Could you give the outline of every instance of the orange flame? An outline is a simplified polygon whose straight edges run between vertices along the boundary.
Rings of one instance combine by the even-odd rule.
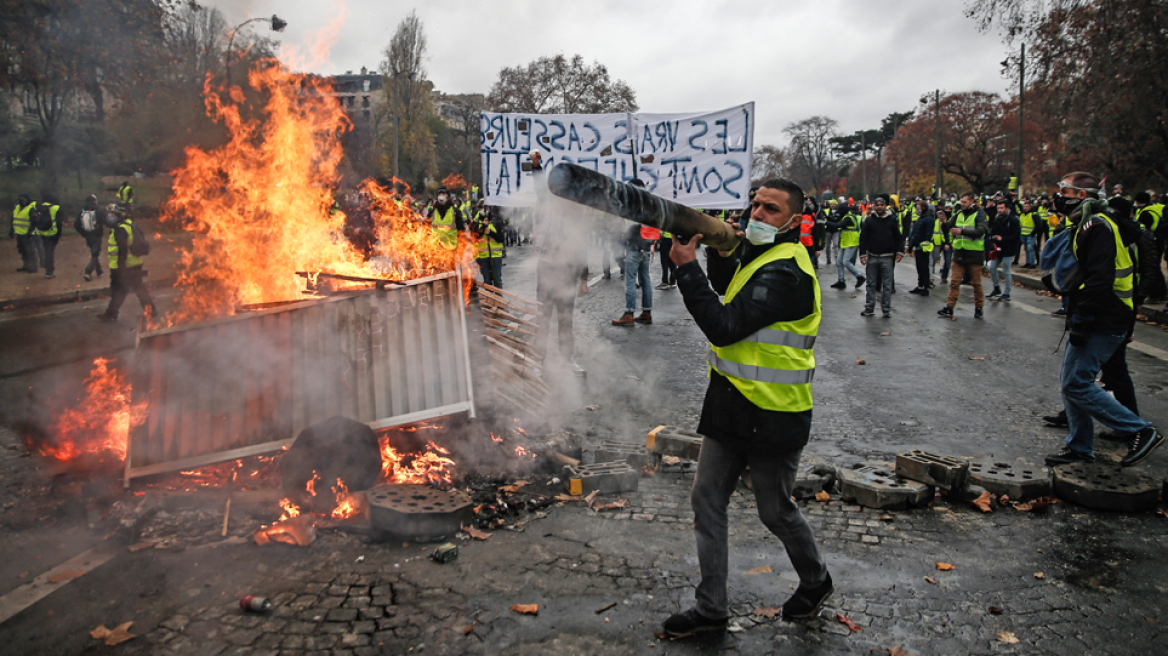
[[[387,483],[444,485],[452,482],[452,471],[455,463],[449,456],[449,451],[431,441],[427,442],[426,452],[401,455],[390,445],[388,435],[382,435],[379,440],[382,459],[382,480]]]
[[[214,89],[209,76],[203,87],[208,114],[225,125],[229,135],[227,143],[209,151],[188,147],[186,163],[174,172],[173,194],[164,208],[163,221],[181,224],[195,236],[191,249],[184,252],[178,282],[180,308],[165,321],[169,325],[232,314],[242,304],[302,299],[306,280],[296,272],[324,272],[379,279],[409,279],[462,267],[469,275],[472,266],[471,243],[462,235],[453,251],[441,244],[428,222],[370,180],[360,185],[364,195],[350,194],[346,211],[367,213],[373,226],[364,228],[379,239],[370,252],[355,247],[346,234],[355,235],[343,212],[336,210],[332,191],[339,183],[337,168],[343,154],[339,136],[352,128],[327,78],[292,73],[274,60],[264,60],[248,73],[248,84],[262,98],[257,117],[247,118],[240,111],[246,100],[240,88]]]
[[[86,454],[110,453],[121,459],[125,459],[129,431],[133,414],[136,419],[139,412],[132,413],[130,405],[130,386],[121,370],[110,368],[111,359],[96,358],[92,369],[85,382],[86,394],[79,404],[64,410],[53,427],[50,439],[38,447],[39,454],[61,461],[70,461]]]
[[[358,512],[357,502],[354,496],[349,493],[347,486],[343,483],[342,479],[338,478],[336,484],[332,489],[336,497],[336,508],[331,512],[331,517],[337,519],[343,519],[355,516]]]
[[[315,487],[316,482],[320,480],[319,474],[314,470],[313,472],[313,476],[306,484],[306,491],[312,496],[316,496],[316,492]]]
[[[278,501],[283,511],[280,517],[277,521],[284,521],[299,516],[301,513],[301,509],[288,498],[285,498]]]
[[[455,191],[470,188],[464,177],[459,174],[451,174],[442,180],[442,185],[450,191]]]
[[[503,442],[503,438],[496,436],[492,431],[490,434],[492,441],[499,443]]]
[[[537,454],[531,452],[521,446],[517,446],[515,449],[516,456],[523,457],[530,457],[534,458],[538,457]]]

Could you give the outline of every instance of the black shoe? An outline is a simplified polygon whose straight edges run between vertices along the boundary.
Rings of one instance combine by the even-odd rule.
[[[85,281],[91,281],[92,279],[92,275],[86,272],[83,276]]]
[[[112,323],[117,321],[117,317],[104,313],[100,313],[102,314],[96,315],[99,321],[108,323]]]
[[[1011,302],[1011,298],[1010,294],[1004,294],[997,299],[997,300],[1001,302],[1005,302],[1007,303]]]
[[[938,310],[937,314],[942,317],[951,318],[953,315],[953,308],[946,306]]]
[[[1001,295],[1001,291],[999,287],[994,287],[993,291],[989,294],[988,293],[987,298],[993,298]]]
[[[883,318],[887,319],[891,318],[891,313],[889,312],[883,312]]]
[[[861,316],[868,317],[874,316],[874,309],[870,308],[866,308],[861,312]]]
[[[1045,458],[1045,464],[1054,466],[1057,465],[1079,463],[1091,463],[1095,460],[1094,456],[1081,453],[1073,450],[1068,447],[1064,447],[1061,451],[1047,455]]]
[[[836,283],[831,285],[830,287],[834,289],[845,289],[847,285],[846,284],[845,282],[841,280]]]
[[[1065,308],[1060,308],[1051,313],[1053,314],[1051,315],[1058,316],[1066,316],[1067,312]]]
[[[663,632],[672,638],[679,638],[691,636],[702,633],[721,632],[726,630],[729,620],[725,618],[719,620],[708,618],[702,615],[694,608],[686,611],[672,615],[663,624]]]
[[[1110,430],[1104,431],[1096,435],[1097,438],[1107,441],[1127,443],[1129,444],[1136,438],[1137,434],[1135,433],[1122,433],[1117,431]]]
[[[914,288],[909,291],[910,294],[919,294],[926,293],[927,291],[918,286],[918,287]]]
[[[1069,426],[1067,416],[1065,410],[1061,410],[1058,414],[1054,415],[1043,416],[1042,419],[1048,426],[1061,428],[1065,428]]]
[[[860,289],[864,284],[866,280],[866,278],[862,276],[859,276],[855,284],[855,289]]]
[[[1136,433],[1135,438],[1131,441],[1128,454],[1120,461],[1120,465],[1124,467],[1134,465],[1142,461],[1164,442],[1164,437],[1158,433],[1155,427],[1150,426]]]
[[[977,319],[983,319],[983,309],[981,308],[976,308],[975,311],[974,318]]]
[[[786,620],[808,618],[814,616],[834,592],[834,587],[829,573],[824,582],[814,588],[807,588],[802,585],[799,586],[794,594],[782,607],[782,618]]]

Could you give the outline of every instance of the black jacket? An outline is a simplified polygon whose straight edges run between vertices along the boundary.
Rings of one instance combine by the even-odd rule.
[[[1115,238],[1111,229],[1101,218],[1093,217],[1080,225],[1075,236],[1077,261],[1084,278],[1081,288],[1072,291],[1068,304],[1068,325],[1072,331],[1079,330],[1090,332],[1123,332],[1128,330],[1134,321],[1134,310],[1129,308],[1114,292],[1116,249]],[[1126,225],[1120,228],[1122,240],[1126,232],[1129,239],[1139,239],[1141,235]]]
[[[722,259],[715,251],[707,249],[708,280],[697,260],[677,269],[677,283],[687,309],[710,342],[718,346],[730,345],[775,322],[801,320],[815,310],[815,278],[802,271],[792,259],[774,262],[761,267],[729,304],[723,305],[718,294],[724,293],[740,264],[745,266],[768,250],[771,245],[755,246],[744,240],[731,256]],[[712,371],[697,432],[703,435],[755,455],[765,456],[786,453],[805,446],[810,432],[811,412],[779,412],[763,410],[745,398],[727,378]],[[797,228],[779,236],[778,242],[798,242],[799,234]]]
[[[882,217],[873,212],[868,215],[861,224],[859,250],[860,256],[868,256],[874,254],[904,253],[904,240],[901,235],[900,228],[900,223],[896,213],[889,210],[887,216]]]
[[[991,248],[991,244],[996,244],[1001,250],[1001,254],[1006,257],[1017,257],[1021,244],[1021,225],[1018,217],[1011,213],[1004,217],[999,215],[990,220],[989,229],[991,239],[986,240],[987,253]],[[1002,236],[1001,241],[992,240],[993,236]]]
[[[932,244],[935,225],[935,215],[927,209],[912,225],[908,240],[908,246],[912,249],[917,251],[921,250],[921,244],[927,242]]]

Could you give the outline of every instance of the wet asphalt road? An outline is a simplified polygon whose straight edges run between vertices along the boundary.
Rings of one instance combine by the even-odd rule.
[[[1058,301],[1015,287],[1011,304],[987,303],[985,320],[973,320],[972,291],[964,287],[955,322],[936,317],[942,294],[924,298],[906,293],[915,277],[911,261],[900,264],[892,319],[860,317],[864,294],[833,290],[834,268],[820,267],[824,317],[816,348],[815,417],[809,450],[841,466],[919,447],[942,455],[1040,458],[1059,447],[1063,432],[1042,427],[1037,416],[1058,410],[1058,345],[1063,321],[1049,315]],[[926,562],[943,548],[951,559],[982,550],[965,575],[973,596],[1009,588],[1004,598],[1025,599],[1045,612],[1092,604],[1114,616],[1110,601],[1156,616],[1167,603],[1168,575],[1156,564],[1166,542],[1163,529],[1149,531],[1154,516],[1125,517],[1062,506],[1052,522],[1034,523],[969,515],[921,523],[917,544],[931,540]],[[654,291],[654,325],[623,328],[608,324],[624,310],[623,282],[616,277],[600,282],[576,306],[577,360],[589,371],[585,381],[564,380],[559,412],[543,418],[553,427],[567,427],[591,438],[638,443],[646,430],[661,423],[693,428],[705,388],[704,339],[683,308],[678,290]],[[148,631],[179,608],[207,604],[235,589],[273,589],[289,572],[333,566],[327,550],[281,550],[270,556],[246,546],[193,554],[124,553],[0,626],[0,636],[19,653],[80,653],[93,647],[84,632],[99,622],[136,618],[135,631]],[[616,532],[590,515],[554,514],[537,533],[513,534],[483,545],[461,586],[482,589],[466,603],[501,604],[512,587],[570,614],[579,591],[552,570],[522,570],[513,555],[521,549],[532,563],[549,563],[586,545],[605,554],[643,554],[674,576],[692,576],[696,566],[685,512],[687,477],[660,477],[636,502],[643,519],[656,499],[674,497],[676,524],[631,521]],[[878,624],[885,605],[893,611],[891,631],[868,630],[872,640],[929,636],[924,614],[935,611],[953,623],[953,635],[963,635],[949,597],[888,591],[906,587],[906,554],[913,554],[913,541],[887,542],[886,552],[864,551],[826,538],[831,567],[850,583],[844,611]],[[61,308],[1,322],[0,382],[17,392],[51,384],[60,370],[42,365],[94,356],[93,345],[54,347],[76,332],[93,335],[89,309]],[[679,644],[653,652],[642,630],[588,629],[593,609],[608,593],[590,589],[586,610],[556,626],[501,617],[488,653],[537,653],[520,647],[542,645],[570,627],[580,653],[699,653]],[[0,549],[7,561],[0,571],[1,595],[22,580],[17,573],[38,574],[101,539],[78,535],[80,517],[64,516],[55,526],[12,526],[0,531]],[[734,523],[732,570],[747,570],[764,553],[780,552],[773,564],[783,583],[737,578],[731,593],[773,604],[785,593],[791,575],[777,543],[756,523],[745,502]],[[1144,417],[1168,427],[1166,360],[1130,349],[1129,360]],[[771,636],[750,632],[733,645],[741,653],[848,653],[805,634]],[[1060,645],[1060,651],[1081,643],[1094,653],[1151,653],[1135,647],[1158,635],[1154,623],[1132,620],[1118,628],[1129,633],[1133,648],[1090,637]],[[513,249],[503,276],[508,290],[534,298],[534,261],[528,248]],[[1064,573],[1070,587],[1033,596],[1015,582],[1036,569],[1054,570],[1067,563],[1080,563]],[[6,454],[0,461],[8,484],[2,498],[16,501],[14,481],[32,481],[31,460]],[[656,601],[685,605],[692,580],[666,579]],[[1147,351],[1168,353],[1168,334],[1141,324],[1135,338]],[[1138,468],[1161,479],[1168,465],[1168,450],[1160,450]],[[642,598],[646,622],[656,623],[667,609]],[[122,330],[99,343],[122,349],[129,339]],[[323,548],[346,553],[369,548],[328,542]],[[580,635],[606,636],[603,650]],[[1119,455],[1117,447],[1101,441],[1099,453]],[[832,520],[812,524],[828,534]],[[983,643],[971,653],[995,653]],[[11,416],[13,395],[2,409]],[[1051,653],[1036,645],[1029,653]]]

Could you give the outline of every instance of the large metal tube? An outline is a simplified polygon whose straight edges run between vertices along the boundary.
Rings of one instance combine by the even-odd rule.
[[[732,227],[720,220],[693,209],[657,196],[642,188],[617,181],[591,169],[569,163],[559,163],[552,168],[547,177],[548,188],[555,195],[574,202],[685,238],[697,234],[703,234],[702,243],[720,250],[731,250],[741,241]]]

